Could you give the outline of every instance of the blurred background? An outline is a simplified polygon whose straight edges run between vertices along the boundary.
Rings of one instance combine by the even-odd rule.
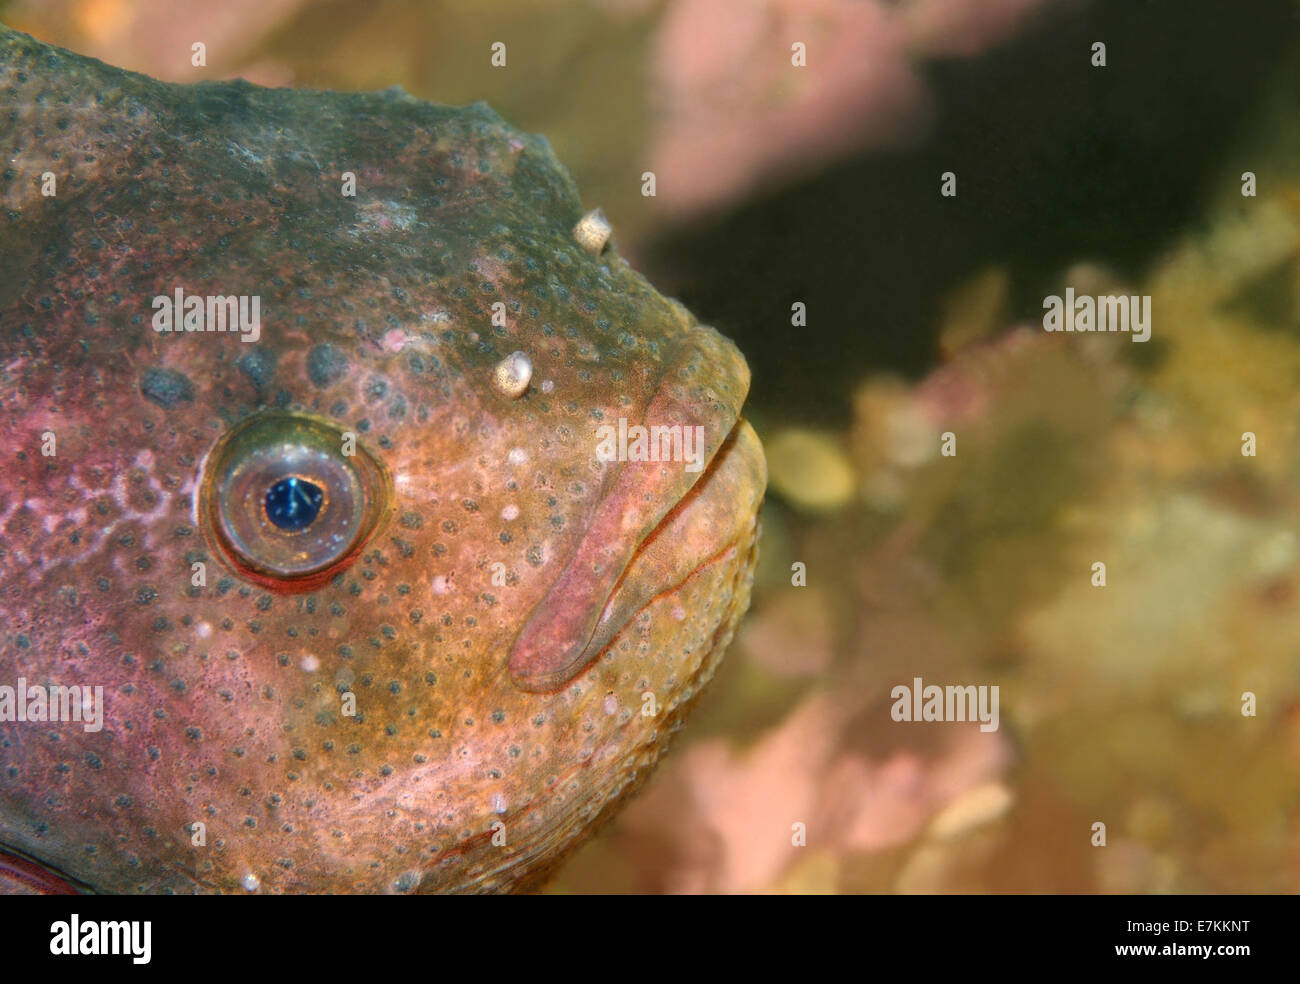
[[[1295,892],[1300,886],[1300,2],[1281,0],[412,0],[10,0],[0,4],[5,23],[79,52],[174,82],[242,76],[261,84],[361,90],[398,86],[437,103],[488,102],[517,127],[547,135],[590,206],[610,216],[618,247],[650,280],[738,342],[755,372],[748,411],[768,450],[771,479],[753,608],[714,684],[644,793],[567,865],[549,891],[800,892]],[[1152,297],[1152,339],[1043,332],[1043,298],[1065,291]],[[890,690],[913,681],[1000,686],[1001,726],[894,723]],[[190,66],[192,42],[207,44],[207,67]],[[807,824],[807,847],[791,846],[791,822]],[[942,172],[956,174],[957,197],[939,195]],[[957,456],[939,456],[944,431],[957,434]],[[806,67],[791,65],[792,43],[805,43]],[[495,41],[506,44],[506,67],[490,64]],[[1092,584],[1097,561],[1107,564],[1107,586]],[[791,584],[794,563],[806,565],[806,586]],[[1257,455],[1243,456],[1243,433],[1255,434]],[[1256,695],[1256,716],[1243,716],[1243,693]],[[1095,41],[1106,44],[1106,66],[1093,66]],[[1093,847],[1096,822],[1106,824],[1107,846]],[[1243,196],[1243,173],[1253,173],[1258,194]]]

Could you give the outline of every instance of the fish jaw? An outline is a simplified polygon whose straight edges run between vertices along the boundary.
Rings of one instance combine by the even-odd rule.
[[[563,708],[554,721],[568,732],[561,740],[546,742],[548,761],[538,764],[551,774],[546,794],[515,804],[501,816],[513,839],[505,850],[488,848],[486,835],[439,858],[456,873],[455,891],[530,891],[542,887],[570,852],[597,831],[643,785],[716,672],[749,605],[761,534],[758,510],[765,489],[766,467],[759,440],[748,422],[740,418],[703,477],[640,545],[601,613],[600,622],[576,675],[550,691],[533,693],[534,708]],[[431,880],[420,891],[446,891]],[[685,541],[694,547],[683,556],[677,553]]]

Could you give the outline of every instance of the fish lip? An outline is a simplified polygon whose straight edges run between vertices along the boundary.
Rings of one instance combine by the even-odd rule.
[[[600,592],[566,593],[566,580],[582,562],[582,550],[572,558],[544,600],[534,610],[509,651],[508,670],[513,685],[526,692],[547,693],[561,689],[591,666],[640,610],[658,598],[673,591],[703,569],[730,558],[744,542],[751,542],[757,533],[757,513],[766,484],[766,467],[759,442],[748,422],[739,416],[692,484],[671,505],[657,524],[638,541],[610,587]],[[582,633],[566,638],[550,629],[581,622]],[[630,585],[633,573],[649,573],[649,579]],[[749,500],[739,509],[729,506],[746,494]],[[556,605],[570,605],[570,610],[557,612]]]
[[[699,440],[701,468],[694,473],[681,463],[618,456],[622,462],[608,476],[575,548],[514,639],[507,657],[508,674],[516,687],[527,692],[554,692],[583,671],[603,649],[592,647],[609,633],[604,615],[635,559],[666,517],[688,500],[692,489],[713,483],[720,451],[735,435],[750,378],[749,368],[736,346],[710,327],[695,324],[683,307],[675,306],[672,314],[684,331],[674,335],[656,385],[642,405],[627,412],[643,426],[682,427],[674,452],[687,459],[686,434]],[[680,566],[680,554],[661,544],[658,565],[673,570]],[[761,449],[750,454],[762,458]]]

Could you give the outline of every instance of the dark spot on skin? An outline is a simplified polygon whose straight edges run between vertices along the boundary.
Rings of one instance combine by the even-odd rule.
[[[141,393],[147,399],[166,409],[170,409],[180,402],[193,402],[194,396],[193,386],[186,376],[173,370],[152,368],[145,371],[141,383]]]
[[[255,349],[240,357],[236,363],[241,372],[245,375],[259,392],[268,387],[275,373],[276,365],[276,358],[269,350]]]
[[[311,348],[307,355],[306,364],[308,375],[312,383],[318,387],[325,388],[335,383],[345,375],[349,366],[348,358],[330,343],[322,343]]]

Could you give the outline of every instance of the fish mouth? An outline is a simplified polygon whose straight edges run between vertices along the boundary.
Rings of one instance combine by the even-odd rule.
[[[739,412],[748,387],[749,371],[736,348],[710,328],[696,327],[689,352],[668,373],[646,409],[646,420],[703,428],[704,466],[692,472],[680,461],[626,461],[620,467],[607,493],[600,499],[578,547],[512,644],[507,665],[513,684],[526,692],[543,693],[560,689],[590,666],[641,609],[658,597],[675,590],[700,570],[718,563],[747,563],[766,482],[766,464],[758,438]]]

